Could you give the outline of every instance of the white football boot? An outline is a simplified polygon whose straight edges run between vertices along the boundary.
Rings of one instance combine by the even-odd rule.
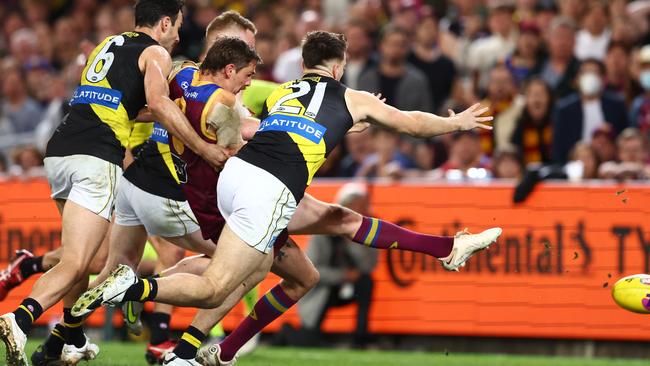
[[[143,309],[143,304],[139,302],[131,301],[126,301],[122,306],[122,310],[125,324],[130,332],[135,335],[141,335],[143,330],[143,326],[140,315]]]
[[[86,342],[82,347],[78,348],[71,344],[65,344],[62,349],[61,358],[62,364],[67,366],[72,365],[76,365],[83,360],[87,361],[95,359],[99,353],[99,347],[95,344],[91,343],[86,336]]]
[[[179,358],[179,357],[172,352],[166,354],[163,362],[162,365],[177,366],[205,366],[204,364],[197,362],[198,361],[194,359],[190,359],[188,360]]]
[[[458,271],[459,267],[463,267],[468,259],[476,252],[486,249],[499,238],[502,232],[502,228],[490,228],[478,234],[470,234],[465,230],[456,234],[450,255],[442,260],[442,264],[445,269],[451,271]]]
[[[261,338],[261,333],[257,332],[259,333],[256,334],[248,341],[241,347],[237,353],[238,356],[244,356],[249,354],[253,352],[258,347],[260,338]]]
[[[6,346],[6,359],[7,365],[16,366],[29,366],[28,359],[24,351],[27,339],[26,334],[21,330],[16,321],[14,313],[8,313],[0,317],[0,337]]]
[[[195,359],[205,366],[233,366],[237,361],[237,354],[233,359],[229,361],[222,361],[220,356],[221,352],[220,345],[218,344],[211,344],[200,348]]]
[[[119,306],[122,302],[125,293],[133,284],[137,283],[138,278],[134,271],[126,265],[121,264],[111,272],[107,279],[98,286],[83,293],[73,306],[71,312],[73,316],[83,316],[91,312],[95,309],[102,305],[114,306]]]

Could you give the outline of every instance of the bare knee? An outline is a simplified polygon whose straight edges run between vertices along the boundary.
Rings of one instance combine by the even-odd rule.
[[[60,266],[65,272],[72,276],[74,281],[80,281],[86,277],[88,273],[88,264],[82,259],[78,257],[73,257],[63,256],[57,266],[58,267]]]
[[[354,236],[361,225],[363,218],[363,216],[355,211],[343,206],[337,205],[333,205],[337,211],[335,217],[339,217],[339,222],[342,230],[341,234],[349,237],[350,238],[354,237]]]
[[[309,271],[305,271],[299,279],[289,279],[291,280],[283,279],[282,286],[288,296],[295,300],[299,299],[306,295],[309,291],[317,285],[320,279],[320,275],[317,269],[312,266]]]
[[[215,281],[212,278],[202,277],[203,281],[201,286],[202,290],[199,295],[197,300],[200,300],[196,307],[207,309],[211,309],[219,307],[225,300],[227,296],[227,291]]]
[[[307,292],[316,286],[320,280],[320,274],[316,268],[312,266],[310,271],[309,272],[305,274],[304,279],[302,285],[305,289],[305,293]]]
[[[92,260],[89,266],[88,267],[88,272],[92,274],[96,274],[100,273],[106,264],[107,262],[107,254],[105,253],[98,253]]]

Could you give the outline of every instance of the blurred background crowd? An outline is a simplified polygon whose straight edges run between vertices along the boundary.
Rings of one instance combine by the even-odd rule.
[[[649,158],[650,102],[650,1],[601,0],[236,0],[187,0],[180,43],[174,52],[174,58],[198,59],[206,25],[223,10],[233,9],[252,19],[258,30],[256,48],[264,60],[255,77],[281,83],[301,76],[299,40],[310,30],[323,29],[345,33],[349,42],[347,70],[342,81],[353,88],[382,93],[388,103],[401,109],[426,111],[447,116],[450,110],[458,112],[477,102],[487,105],[495,117],[494,130],[459,133],[426,140],[409,138],[382,129],[370,129],[360,134],[349,134],[320,171],[322,177],[419,177],[456,180],[469,179],[520,178],[526,169],[544,164],[578,167],[570,176],[587,179],[644,179],[650,177]],[[63,116],[85,61],[82,50],[85,44],[96,44],[107,36],[133,29],[132,0],[3,0],[0,9],[0,176],[17,177],[40,175],[45,144]]]

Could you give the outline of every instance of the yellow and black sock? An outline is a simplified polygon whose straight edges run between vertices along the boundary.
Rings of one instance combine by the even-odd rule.
[[[80,349],[85,344],[86,340],[83,330],[83,317],[76,317],[71,314],[71,308],[64,308],[64,316],[65,338],[67,344],[71,344]]]
[[[52,330],[49,335],[44,344],[44,349],[46,352],[47,356],[59,358],[61,354],[63,347],[65,343],[65,327],[61,324],[57,324]]]
[[[130,287],[126,292],[124,296],[124,301],[134,301],[141,302],[150,301],[154,300],[157,294],[157,284],[156,279],[152,278],[142,279],[137,282]]]
[[[42,306],[35,300],[31,298],[26,298],[14,312],[15,318],[18,325],[22,331],[27,335],[31,329],[33,322],[41,316],[43,312]]]
[[[199,348],[200,348],[201,344],[205,339],[206,335],[196,328],[191,325],[183,334],[180,339],[178,345],[175,347],[174,352],[179,358],[184,359],[191,359],[195,358]]]

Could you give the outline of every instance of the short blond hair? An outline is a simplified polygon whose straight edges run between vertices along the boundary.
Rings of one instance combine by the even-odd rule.
[[[248,19],[244,17],[236,11],[230,10],[221,14],[212,20],[209,24],[206,29],[206,39],[209,34],[216,32],[220,32],[232,27],[237,27],[243,30],[248,30],[255,34],[257,33],[257,29],[253,23]]]

